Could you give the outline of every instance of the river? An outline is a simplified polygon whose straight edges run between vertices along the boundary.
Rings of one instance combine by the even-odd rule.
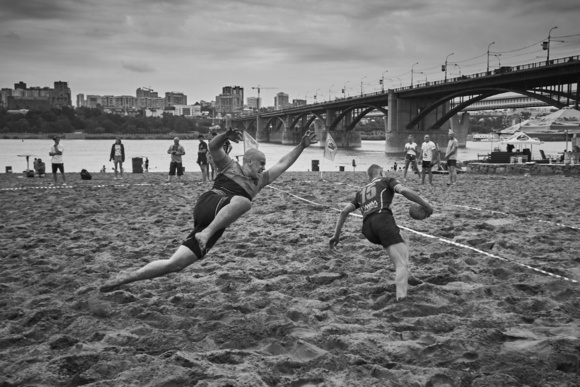
[[[353,159],[357,170],[364,170],[372,164],[377,164],[390,169],[396,161],[401,167],[405,159],[401,155],[384,155],[384,141],[362,141],[362,147],[354,149],[339,149],[333,162],[323,158],[323,149],[316,146],[307,148],[289,171],[308,171],[312,169],[312,160],[318,160],[321,171],[339,171],[341,166],[347,171],[353,171]],[[98,172],[104,164],[109,173],[113,163],[108,161],[113,140],[72,140],[62,139],[61,143],[64,147],[65,172],[80,172],[82,168],[92,172]],[[34,158],[41,158],[47,165],[47,171],[50,171],[50,157],[48,153],[54,141],[47,139],[0,139],[0,166],[2,173],[8,165],[12,167],[13,172],[20,172],[27,168],[26,158],[18,155],[30,155],[30,168],[32,168]],[[174,143],[169,140],[123,140],[126,153],[125,171],[132,172],[132,158],[143,157],[149,158],[149,172],[168,172],[170,158],[166,151]],[[487,154],[495,147],[506,148],[497,142],[472,142],[468,141],[465,148],[459,148],[459,161],[478,160],[478,154]],[[295,146],[261,143],[259,149],[266,155],[267,167],[272,165],[285,154],[292,150]],[[197,156],[198,140],[185,140],[180,143],[185,147],[184,166],[186,172],[199,172],[199,167],[195,163]],[[540,159],[539,149],[543,149],[546,154],[555,156],[566,148],[566,142],[548,142],[532,148],[533,159]],[[233,144],[233,149],[230,156],[243,155],[243,144]]]

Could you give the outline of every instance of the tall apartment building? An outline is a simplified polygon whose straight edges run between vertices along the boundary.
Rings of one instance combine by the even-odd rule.
[[[216,96],[216,112],[223,114],[233,113],[243,111],[244,91],[242,87],[236,86],[227,86],[222,88],[222,94]]]
[[[71,91],[68,87],[67,82],[58,81],[54,83],[54,88],[44,87],[34,87],[28,88],[26,84],[22,81],[14,84],[14,89],[9,89],[5,88],[0,91],[0,105],[8,109],[38,109],[40,110],[52,108],[72,107]]]
[[[293,99],[292,102],[292,106],[295,107],[303,106],[307,105],[307,100],[305,99]]]
[[[262,106],[261,100],[263,100],[261,98],[253,97],[249,97],[245,100],[247,101],[247,106],[249,109],[253,109],[255,110]]]
[[[165,106],[183,105],[187,105],[187,96],[180,92],[166,92],[165,95]]]
[[[280,93],[277,93],[274,99],[274,109],[277,110],[282,110],[291,107],[291,105],[289,102],[289,98],[288,94],[282,92],[278,92]]]

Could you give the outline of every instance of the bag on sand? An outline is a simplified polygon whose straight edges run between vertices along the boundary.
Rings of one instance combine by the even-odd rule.
[[[83,180],[91,180],[92,178],[91,174],[85,169],[82,169],[80,173],[82,181]]]

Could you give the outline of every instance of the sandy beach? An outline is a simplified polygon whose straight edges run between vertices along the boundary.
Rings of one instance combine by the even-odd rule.
[[[411,271],[423,284],[409,287],[409,298],[395,303],[394,267],[381,248],[366,241],[360,233],[361,217],[348,217],[337,253],[327,248],[339,211],[367,181],[365,172],[324,172],[288,172],[259,194],[251,211],[231,227],[205,259],[180,272],[157,279],[130,284],[110,293],[100,293],[97,287],[121,271],[138,268],[155,259],[169,258],[192,228],[192,210],[198,195],[211,186],[200,182],[200,173],[186,173],[185,184],[165,184],[165,173],[126,174],[124,180],[113,180],[113,174],[95,174],[92,181],[81,181],[78,173],[67,174],[68,187],[47,188],[53,177],[23,178],[16,174],[0,174],[0,386],[247,386],[332,387],[336,386],[451,387],[501,387],[514,386],[569,387],[580,386],[580,181],[577,177],[461,174],[457,186],[446,187],[447,176],[434,175],[435,186],[420,186],[415,175],[406,184],[434,204],[435,215],[421,222],[408,217],[409,201],[396,195],[393,212],[411,241]]]

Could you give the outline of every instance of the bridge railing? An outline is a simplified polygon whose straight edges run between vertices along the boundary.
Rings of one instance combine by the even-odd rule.
[[[392,91],[397,92],[419,88],[434,86],[463,81],[470,79],[475,79],[509,72],[526,70],[553,65],[577,61],[580,61],[580,55],[576,55],[563,58],[553,59],[548,62],[544,61],[521,65],[513,66],[503,66],[493,71],[472,74],[451,78],[429,82],[421,83],[411,86],[407,86],[391,89]],[[347,97],[337,98],[331,101],[320,102],[269,112],[260,113],[261,115],[278,114],[289,114],[293,112],[300,111],[306,106],[313,107],[320,107],[333,104],[337,102],[341,102],[354,99],[358,99],[380,95],[388,94],[389,90],[366,93],[360,95]],[[241,114],[233,118],[251,117],[255,116],[255,114]]]

